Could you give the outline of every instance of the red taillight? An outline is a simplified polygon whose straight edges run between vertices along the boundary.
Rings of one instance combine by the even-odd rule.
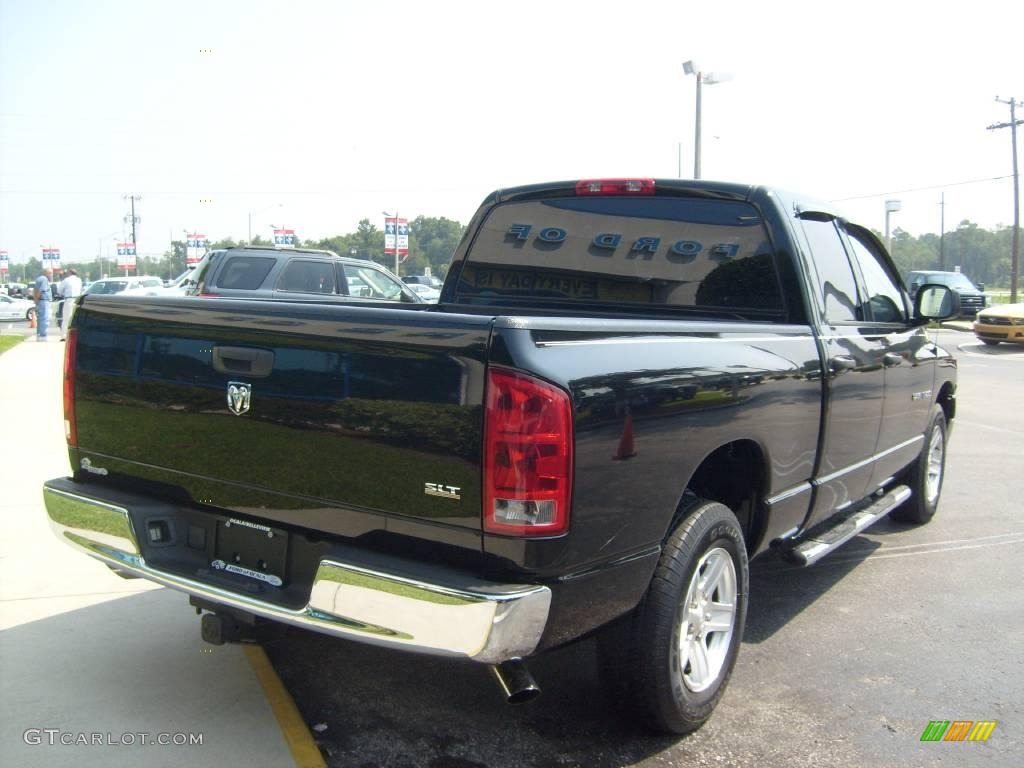
[[[655,179],[638,179],[616,178],[614,179],[590,179],[577,182],[576,189],[576,195],[655,195]]]
[[[64,367],[63,374],[63,397],[65,432],[67,442],[70,447],[77,447],[77,431],[75,405],[75,391],[74,376],[77,347],[77,329],[71,328],[68,332],[65,345]]]
[[[220,298],[221,296],[220,294],[211,292],[202,292],[198,293],[199,297],[210,298]]]
[[[555,386],[526,375],[503,369],[491,368],[488,373],[485,410],[483,520],[484,528],[488,532],[524,536],[549,536],[563,533],[568,529],[573,462],[572,410],[569,395]]]

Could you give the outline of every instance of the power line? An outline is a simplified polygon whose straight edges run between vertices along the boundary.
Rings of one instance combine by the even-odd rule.
[[[830,202],[841,202],[887,196],[888,195],[912,192],[925,191],[950,187],[990,182],[1013,178],[1013,175],[1002,176],[987,178],[970,180],[944,184],[939,184],[921,187],[889,191],[830,200]]]

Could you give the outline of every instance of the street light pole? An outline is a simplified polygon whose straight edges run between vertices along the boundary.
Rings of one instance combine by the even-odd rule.
[[[696,74],[696,95],[695,118],[695,135],[694,146],[695,150],[694,165],[694,179],[701,180],[701,119],[702,91],[703,73],[699,71]]]
[[[731,80],[731,75],[726,73],[719,74],[702,72],[699,65],[694,60],[688,60],[682,64],[685,75],[695,75],[696,79],[695,132],[694,137],[694,179],[701,180],[701,142],[702,120],[702,88],[703,84],[712,85]]]
[[[890,214],[901,210],[901,200],[885,200],[885,237],[887,250],[891,257],[892,251],[892,245],[890,231]]]
[[[940,226],[939,271],[945,271],[944,241],[944,210],[945,208],[944,195],[943,191],[940,196]]]
[[[283,204],[277,203],[257,210],[248,212],[248,232],[246,245],[251,245],[252,241],[252,236],[251,232],[252,226],[252,216],[254,213],[258,214],[276,207],[283,207]]]
[[[103,243],[108,238],[115,238],[116,241],[117,230],[116,230],[103,235],[99,238],[99,243],[98,256],[100,268],[99,278],[101,279],[104,277],[105,269],[105,260],[103,254]]]

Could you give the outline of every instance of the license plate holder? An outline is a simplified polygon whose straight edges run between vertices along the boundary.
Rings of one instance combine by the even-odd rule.
[[[281,529],[234,518],[218,519],[214,559],[211,565],[215,570],[224,571],[259,581],[277,587],[283,586],[286,571],[288,544],[288,532]]]

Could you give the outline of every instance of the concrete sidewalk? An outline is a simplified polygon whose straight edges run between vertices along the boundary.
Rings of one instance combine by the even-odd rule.
[[[124,581],[104,565],[60,543],[49,529],[40,489],[45,479],[69,474],[62,415],[62,364],[64,344],[54,338],[44,344],[29,339],[0,356],[0,707],[0,766],[302,766],[323,764],[304,725],[259,648],[236,646],[214,647],[200,641],[198,620],[183,594],[140,580]]]

